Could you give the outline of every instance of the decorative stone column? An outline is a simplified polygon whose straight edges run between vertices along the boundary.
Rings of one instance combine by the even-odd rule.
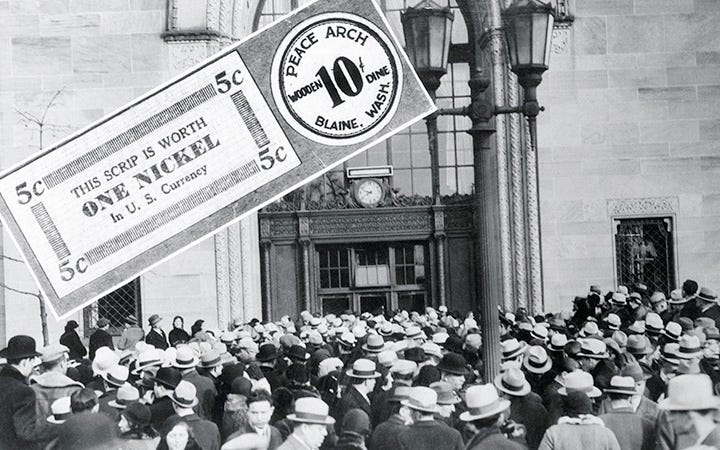
[[[169,0],[168,5],[167,30],[163,36],[167,43],[171,75],[176,75],[209,57],[231,43],[234,39],[249,33],[251,21],[247,19],[253,15],[259,1],[211,0]],[[257,214],[253,213],[240,221],[232,224],[214,235],[218,325],[223,329],[235,319],[248,321],[255,317],[261,318],[263,313],[261,299],[259,232]]]

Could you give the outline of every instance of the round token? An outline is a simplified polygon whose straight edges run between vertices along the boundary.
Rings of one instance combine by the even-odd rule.
[[[382,130],[392,118],[397,107],[402,80],[402,65],[391,39],[373,23],[357,15],[344,13],[330,13],[315,16],[295,26],[281,42],[272,65],[272,88],[275,101],[281,113],[294,130],[313,141],[328,145],[348,145],[361,142]]]

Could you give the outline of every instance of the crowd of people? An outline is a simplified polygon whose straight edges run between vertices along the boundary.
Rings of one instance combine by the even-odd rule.
[[[593,285],[586,296],[574,298],[572,315],[550,314],[532,316],[524,309],[500,311],[500,372],[485,380],[480,326],[472,313],[450,312],[443,306],[418,312],[315,314],[303,310],[298,319],[285,316],[278,321],[234,323],[226,330],[211,330],[199,319],[186,331],[183,317],[175,317],[166,335],[160,315],[149,316],[147,333],[133,316],[126,317],[122,336],[113,338],[108,331],[109,321],[101,317],[86,346],[77,333],[78,323],[69,320],[60,341],[37,350],[34,338],[22,335],[12,337],[0,354],[0,449],[112,449],[425,450],[542,449],[623,450],[720,448],[720,308],[715,292],[689,279],[668,297],[640,284],[605,292]]]

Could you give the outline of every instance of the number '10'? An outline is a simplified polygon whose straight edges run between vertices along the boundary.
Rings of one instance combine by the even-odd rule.
[[[327,90],[333,103],[333,108],[341,104],[345,101],[341,97],[338,89],[343,92],[346,96],[351,97],[357,96],[361,91],[363,86],[363,80],[359,69],[350,59],[341,56],[334,61],[333,68],[333,77],[331,77],[326,67],[322,66],[317,73]],[[350,77],[349,81],[346,75],[346,72]]]

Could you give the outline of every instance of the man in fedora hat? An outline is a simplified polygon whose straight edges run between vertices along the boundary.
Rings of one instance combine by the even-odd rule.
[[[110,321],[104,318],[99,318],[96,325],[97,327],[96,331],[89,337],[89,351],[88,356],[90,360],[94,360],[97,349],[103,347],[107,347],[113,350],[115,349],[112,337],[108,332]]]
[[[134,315],[130,314],[123,321],[124,329],[117,343],[117,348],[120,350],[126,350],[133,349],[136,343],[142,341],[145,335],[144,330],[138,326],[138,320]]]
[[[710,448],[720,447],[720,430],[714,418],[720,408],[720,398],[714,395],[712,382],[709,376],[702,374],[689,374],[687,375],[679,375],[669,381],[668,386],[668,397],[659,403],[659,407],[669,412],[672,425],[676,435],[676,440],[673,448],[684,448],[692,446],[706,446]]]
[[[338,401],[333,412],[333,416],[336,420],[336,428],[340,426],[344,415],[350,410],[355,408],[363,410],[371,417],[372,411],[372,406],[370,395],[374,390],[377,379],[382,376],[376,369],[376,363],[368,359],[360,358],[353,363],[352,368],[345,371],[350,383]]]
[[[397,386],[393,391],[391,396],[387,398],[387,402],[391,407],[391,414],[389,418],[375,427],[370,438],[369,447],[372,450],[397,450],[399,447],[399,436],[408,428],[408,424],[412,424],[411,412],[409,408],[400,403],[409,398],[411,387],[407,386]]]
[[[34,449],[56,437],[59,427],[53,427],[36,413],[36,394],[27,384],[28,378],[40,361],[38,357],[42,355],[36,351],[35,341],[31,336],[19,335],[11,338],[8,342],[7,347],[0,352],[0,357],[6,359],[7,363],[0,371],[0,449]]]
[[[98,400],[100,412],[107,414],[112,419],[116,422],[119,420],[119,412],[109,404],[117,400],[117,390],[127,382],[129,374],[128,367],[116,364],[105,373],[102,376],[104,387],[104,391]]]
[[[219,450],[221,442],[220,434],[216,424],[208,420],[203,419],[197,415],[193,409],[198,403],[197,392],[194,385],[182,379],[178,384],[170,397],[174,408],[175,414],[167,419],[163,428],[164,432],[163,437],[178,423],[182,421],[188,424],[192,431],[196,442],[202,450]]]
[[[528,446],[531,450],[537,450],[543,435],[550,424],[548,412],[542,403],[541,396],[531,391],[530,383],[526,379],[524,374],[519,368],[511,368],[495,378],[494,383],[495,388],[500,392],[502,396],[510,401],[510,410],[509,419],[524,426],[526,430],[526,438]]]
[[[171,367],[161,367],[152,379],[153,383],[153,390],[152,401],[149,406],[151,414],[151,423],[154,429],[161,430],[166,420],[174,414],[171,397],[174,390],[183,378],[178,369]]]
[[[718,297],[714,290],[706,287],[701,287],[697,295],[698,303],[699,301],[701,310],[699,316],[708,318],[714,321],[716,327],[720,326],[720,306],[717,302]]]
[[[80,383],[73,380],[67,376],[68,360],[69,349],[63,345],[59,344],[52,344],[41,349],[40,354],[42,373],[31,377],[31,388],[35,391],[36,399],[36,406],[39,416],[47,416],[50,410],[52,403],[59,398],[68,397],[76,391],[85,387]]]
[[[165,333],[160,326],[162,319],[158,314],[154,314],[149,317],[148,321],[150,329],[145,338],[145,342],[150,345],[153,345],[155,348],[163,350],[167,349],[169,346],[166,334]]]
[[[655,448],[655,433],[654,424],[637,414],[632,404],[632,398],[637,394],[635,380],[629,376],[613,376],[608,387],[604,391],[610,402],[610,410],[604,414],[600,415],[600,419],[604,422],[606,427],[613,431],[622,450],[630,450],[638,449],[649,450]]]
[[[183,380],[189,382],[195,387],[199,401],[195,408],[195,410],[200,417],[206,419],[211,419],[214,408],[217,391],[215,385],[212,380],[199,374],[196,368],[199,361],[193,349],[187,345],[179,345],[177,349],[176,359],[173,363],[173,367],[179,369]]]
[[[437,393],[429,387],[419,386],[411,388],[408,399],[401,402],[402,405],[408,407],[411,411],[412,424],[399,437],[399,449],[406,450],[428,449],[439,450],[463,450],[464,446],[461,435],[458,431],[435,419],[435,415],[438,410]]]
[[[335,419],[328,415],[329,409],[328,405],[320,399],[312,397],[306,397],[298,399],[295,403],[294,413],[288,415],[287,419],[294,423],[293,432],[277,450],[318,450],[323,443],[328,433],[328,426],[335,424]]]
[[[473,386],[467,389],[465,401],[468,410],[460,414],[460,420],[466,423],[468,430],[472,432],[473,436],[466,446],[467,450],[513,450],[526,448],[524,446],[507,438],[501,431],[500,427],[504,420],[504,415],[510,406],[510,401],[499,397],[496,388],[491,384]]]

